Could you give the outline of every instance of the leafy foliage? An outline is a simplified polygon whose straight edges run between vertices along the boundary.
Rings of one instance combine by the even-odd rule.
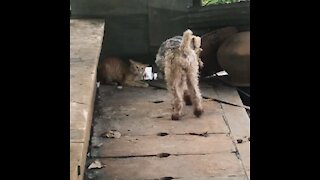
[[[213,4],[217,5],[215,4],[226,4],[238,2],[242,1],[240,0],[202,0],[202,5],[204,6]]]

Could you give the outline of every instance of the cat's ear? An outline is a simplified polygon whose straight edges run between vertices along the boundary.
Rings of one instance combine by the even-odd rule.
[[[129,61],[131,64],[135,64],[137,62],[133,61],[135,60],[129,59]]]

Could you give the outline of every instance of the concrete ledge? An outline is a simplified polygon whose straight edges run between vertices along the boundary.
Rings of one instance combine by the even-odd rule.
[[[70,180],[83,179],[83,175],[90,134],[96,89],[96,71],[100,53],[104,31],[104,20],[82,20],[72,19],[70,22]]]

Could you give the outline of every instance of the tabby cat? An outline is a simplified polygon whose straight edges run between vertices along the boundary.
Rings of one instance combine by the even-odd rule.
[[[126,62],[119,58],[115,57],[110,57],[105,59],[100,63],[100,64],[98,68],[98,80],[102,83],[108,84],[112,84],[114,82],[119,83],[117,84],[126,86],[145,87],[149,87],[148,83],[142,81],[144,76],[145,68],[149,65],[138,62],[137,62],[131,59],[129,59],[129,63]]]

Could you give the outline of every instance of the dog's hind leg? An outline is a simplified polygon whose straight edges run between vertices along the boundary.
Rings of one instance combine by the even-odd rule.
[[[174,120],[179,120],[182,113],[183,103],[184,102],[183,99],[184,88],[183,87],[183,78],[181,73],[175,73],[175,78],[173,82],[172,90],[173,98],[173,113],[171,119]]]
[[[198,75],[199,74],[195,71],[187,73],[187,83],[191,98],[192,103],[194,107],[194,115],[198,117],[200,117],[204,111],[202,105],[202,98],[199,86]]]

